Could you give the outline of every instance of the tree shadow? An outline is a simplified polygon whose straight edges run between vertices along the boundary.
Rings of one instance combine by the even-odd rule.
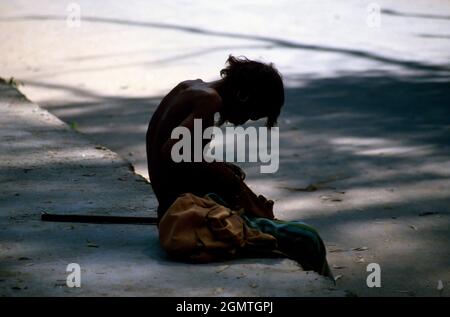
[[[303,79],[299,76],[291,79],[298,84],[286,89],[286,104],[280,120],[280,171],[273,176],[259,175],[255,169],[249,176],[255,184],[266,182],[267,196],[277,198],[276,208],[280,217],[293,220],[302,220],[317,227],[327,243],[336,243],[347,250],[363,245],[368,246],[371,251],[364,255],[367,261],[382,263],[391,281],[384,294],[401,289],[413,289],[418,293],[434,294],[436,286],[425,286],[432,281],[445,278],[442,274],[448,266],[448,256],[444,250],[450,242],[449,226],[450,182],[450,101],[449,78],[424,75],[398,75],[388,72],[343,73],[331,78]],[[356,272],[357,266],[347,258],[357,259],[357,253],[330,253],[332,263],[343,262],[353,268],[351,272],[363,280],[366,275],[364,270]],[[341,286],[359,290],[363,294],[370,294],[369,290],[355,286],[358,279],[353,278],[341,282]],[[324,186],[310,192],[298,190],[311,184],[318,184]],[[419,272],[415,281],[408,280],[410,263],[414,263],[411,272]],[[418,216],[429,209],[438,212],[438,216],[424,217]],[[434,261],[417,261],[429,255]],[[397,254],[398,262],[392,259],[393,254]]]
[[[38,75],[27,77],[32,81],[37,78],[41,78],[44,76],[55,76],[79,73],[84,73],[104,71],[109,71],[113,69],[117,69],[141,66],[142,67],[149,67],[150,69],[154,69],[166,66],[172,62],[180,61],[194,57],[199,57],[221,51],[229,51],[241,49],[272,49],[273,45],[235,45],[233,46],[229,45],[227,46],[218,46],[205,49],[196,50],[188,53],[178,54],[163,58],[148,60],[142,60],[133,62],[121,63],[114,63],[110,65],[85,67],[65,68],[57,71],[41,72]],[[86,56],[70,59],[74,61],[82,60],[80,61],[88,60],[105,59],[111,56],[115,56],[125,54],[136,53],[135,52],[104,54]]]
[[[210,36],[257,41],[267,43],[275,47],[296,49],[343,54],[352,57],[361,58],[384,63],[390,65],[400,66],[408,69],[426,71],[442,72],[446,74],[450,72],[448,65],[436,65],[384,56],[374,53],[356,49],[349,49],[330,46],[309,44],[274,37],[228,32],[211,30],[203,28],[166,23],[142,21],[137,21],[115,18],[97,17],[83,16],[83,21],[95,23],[104,23],[125,26],[171,30],[206,36]],[[5,21],[32,20],[55,21],[65,21],[65,17],[56,15],[26,15],[28,16],[6,17],[1,20]]]
[[[434,39],[450,39],[450,35],[441,34],[443,35],[435,34],[419,34],[418,36],[423,38]]]
[[[401,17],[414,18],[434,19],[441,20],[450,20],[450,16],[441,15],[431,14],[413,13],[401,12],[397,10],[389,9],[383,9],[382,8],[381,13],[388,15]]]
[[[333,244],[348,251],[339,253],[329,252],[329,262],[347,265],[346,277],[338,283],[339,287],[364,295],[372,295],[362,283],[366,275],[363,265],[352,263],[359,253],[351,249],[365,245],[370,248],[364,254],[365,260],[380,263],[388,279],[393,281],[379,293],[397,295],[396,290],[411,289],[419,294],[432,294],[434,289],[427,286],[429,282],[441,277],[447,262],[446,246],[450,243],[448,207],[450,203],[450,148],[448,142],[450,123],[450,93],[447,77],[426,75],[400,75],[388,72],[341,73],[334,77],[312,78],[300,75],[286,76],[286,102],[280,118],[280,168],[278,173],[271,175],[260,174],[257,168],[250,166],[246,169],[250,184],[256,188],[265,182],[268,197],[277,199],[276,212],[280,218],[305,221],[318,229],[330,250]],[[119,98],[112,96],[100,96],[86,89],[51,84],[51,89],[63,89],[91,99],[91,103],[53,105],[55,112],[60,111],[64,120],[78,122],[97,143],[109,145],[105,139],[122,140],[116,144],[121,150],[125,146],[144,146],[146,125],[161,97],[145,98]],[[123,209],[108,210],[108,195],[120,196],[118,175],[107,177],[102,166],[87,166],[86,175],[102,175],[103,180],[116,185],[110,189],[94,177],[66,174],[73,169],[66,165],[48,166],[44,164],[40,168],[48,168],[53,172],[45,181],[61,189],[56,192],[45,191],[43,180],[29,171],[10,169],[9,176],[23,174],[26,181],[22,188],[23,196],[35,201],[38,206],[52,211],[45,202],[49,200],[69,207],[64,212],[74,212],[82,208],[87,212],[101,212],[119,214],[127,210],[125,199]],[[147,246],[143,251],[148,260],[140,259],[143,268],[149,259],[159,267],[169,265],[160,249],[150,253]],[[126,238],[140,248],[148,243],[149,236],[136,229],[127,232]],[[64,190],[68,179],[79,184],[80,192],[67,195]],[[126,252],[120,245],[120,237],[107,247],[113,260],[117,251]],[[326,187],[309,192],[295,189],[326,180]],[[11,210],[19,208],[14,192],[10,192],[4,206]],[[22,214],[14,222],[28,221],[37,214]],[[178,275],[173,280],[182,281],[183,287],[190,285],[191,280]],[[62,249],[65,239],[72,241],[77,237],[59,237],[57,245]],[[420,213],[427,210],[440,212],[435,216],[421,217]],[[109,228],[103,239],[110,241],[116,231]],[[99,129],[107,120],[111,124],[110,129]],[[12,230],[7,238],[13,240],[18,233]],[[415,282],[407,278],[412,271],[416,276]],[[152,235],[151,242],[153,248],[157,243],[156,236]],[[418,261],[424,257],[432,257],[434,261]],[[411,269],[405,270],[411,262],[417,262]],[[55,245],[51,239],[42,245]],[[29,82],[36,85],[48,85],[40,82]],[[143,187],[140,195],[148,195]],[[88,201],[97,202],[90,208]],[[2,224],[12,220],[2,218]],[[183,265],[173,264],[174,270]],[[81,198],[84,203],[74,203]]]
[[[390,58],[363,51],[300,43],[277,38],[232,33],[168,24],[93,17],[85,17],[86,21],[140,27],[166,29],[201,35],[261,41],[275,47],[339,53],[358,58],[364,58],[424,72],[416,75],[401,75],[389,72],[371,71],[338,74],[332,77],[309,78],[301,74],[286,76],[286,103],[280,118],[280,171],[273,175],[262,175],[254,165],[248,165],[248,177],[252,185],[266,184],[264,195],[277,199],[278,211],[287,219],[306,220],[317,227],[328,243],[337,243],[351,248],[366,243],[379,253],[372,256],[378,261],[387,260],[390,255],[383,252],[385,233],[375,230],[376,221],[406,220],[409,225],[413,219],[423,221],[424,229],[414,236],[415,242],[424,250],[408,249],[399,255],[410,261],[433,255],[441,270],[446,262],[445,247],[449,242],[447,210],[450,203],[449,189],[450,183],[450,150],[448,142],[450,131],[450,91],[447,65],[433,65]],[[121,153],[139,149],[145,154],[145,132],[151,115],[162,97],[136,98],[101,96],[83,88],[49,84],[36,80],[25,84],[70,92],[76,96],[88,98],[88,102],[50,104],[51,110],[65,121],[77,123],[83,131],[97,143],[104,144]],[[437,209],[443,216],[435,224],[426,225],[426,218],[413,218],[426,208]],[[437,268],[427,263],[416,265],[422,279]],[[327,179],[326,187],[310,192],[297,190]],[[60,16],[27,16],[14,19],[61,20]],[[392,233],[397,241],[408,244],[411,237],[399,230],[400,234]],[[408,276],[409,272],[400,270],[406,263],[400,261],[393,274]],[[440,241],[434,245],[425,243],[433,240]],[[173,57],[170,62],[187,56]]]

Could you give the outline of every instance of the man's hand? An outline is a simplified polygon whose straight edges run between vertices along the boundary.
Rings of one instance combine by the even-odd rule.
[[[225,164],[228,168],[232,170],[234,174],[240,178],[242,180],[244,180],[246,176],[245,172],[238,166],[234,164],[225,162]]]
[[[262,195],[259,195],[258,198],[264,205],[267,208],[271,211],[273,212],[274,201],[269,199],[268,199]]]

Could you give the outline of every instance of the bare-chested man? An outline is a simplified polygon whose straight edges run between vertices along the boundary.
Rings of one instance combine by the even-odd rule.
[[[204,82],[200,79],[183,81],[174,88],[164,98],[153,115],[148,128],[146,140],[149,175],[151,183],[159,203],[158,212],[159,220],[179,195],[188,192],[200,196],[210,193],[218,194],[232,209],[237,210],[243,208],[246,213],[260,217],[273,218],[273,201],[253,193],[243,182],[245,175],[238,166],[223,162],[187,162],[175,163],[171,157],[171,149],[178,139],[171,139],[171,132],[177,127],[186,127],[193,133],[195,119],[202,119],[203,130],[214,125],[214,116],[218,111],[222,123],[226,121],[238,126],[250,120],[267,119],[267,125],[271,127],[275,124],[284,101],[284,89],[281,77],[274,66],[242,58],[236,58],[231,55],[227,61],[227,67],[220,72],[222,79],[212,82]]]

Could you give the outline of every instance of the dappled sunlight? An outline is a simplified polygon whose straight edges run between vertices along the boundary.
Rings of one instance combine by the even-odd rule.
[[[421,165],[420,170],[425,173],[429,173],[446,177],[450,177],[450,160],[445,158],[443,162],[425,162]]]
[[[260,178],[262,177],[255,178],[247,176],[246,181],[251,188],[255,193],[259,193],[271,199],[276,201],[282,197],[283,197],[284,192],[279,186],[281,181],[271,178],[273,177],[268,176],[265,178]]]
[[[335,212],[340,212],[343,210],[349,210],[357,213],[367,208],[393,209],[398,205],[403,205],[419,203],[423,200],[442,199],[448,199],[450,194],[442,189],[446,188],[450,183],[450,179],[440,180],[418,181],[410,184],[406,184],[396,187],[395,190],[389,190],[385,187],[376,187],[368,185],[367,187],[346,188],[344,192],[325,190],[315,192],[296,195],[285,195],[282,200],[275,204],[275,209],[279,215],[283,218],[295,219],[297,216],[300,220],[303,216],[320,215],[325,217]]]
[[[98,149],[91,145],[82,146],[82,145],[70,148],[61,149],[60,147],[54,145],[55,140],[48,140],[46,141],[37,142],[29,141],[17,142],[11,147],[13,151],[10,152],[3,156],[6,159],[0,163],[0,167],[19,168],[34,167],[36,168],[48,166],[50,164],[63,164],[70,160],[74,159],[78,160],[78,164],[85,164],[90,165],[99,163],[102,164],[106,164],[101,162],[101,158],[117,159],[117,155],[115,153],[99,148]],[[19,151],[24,154],[30,154],[29,157],[25,156],[19,161],[14,159]],[[39,153],[41,159],[37,161],[31,155],[32,153],[36,154]],[[99,157],[99,153],[102,155]]]
[[[403,155],[407,154],[409,156],[414,155],[421,156],[431,154],[433,153],[433,146],[416,146],[418,147],[410,146],[398,146],[394,147],[387,147],[367,150],[357,151],[356,150],[355,154],[360,155],[386,155],[388,156]]]
[[[370,155],[402,156],[406,155],[411,156],[424,156],[433,154],[434,146],[430,145],[414,146],[402,145],[402,142],[387,139],[375,138],[340,137],[329,140],[331,144],[336,146],[336,151],[349,151],[357,155],[365,155],[372,156]]]
[[[349,220],[344,223],[336,223],[333,229],[336,235],[344,235],[349,232],[353,232],[353,237],[348,245],[350,250],[362,246],[359,237],[364,236],[364,245],[371,250],[377,250],[393,254],[397,253],[399,255],[404,254],[408,254],[412,255],[418,251],[426,248],[430,241],[430,237],[427,232],[436,228],[433,225],[421,224],[417,230],[412,229],[411,226],[419,222],[412,217],[408,217],[401,222],[385,222],[373,220],[357,219],[353,220]],[[408,237],[407,241],[398,238],[403,236]],[[383,260],[383,256],[378,259]]]
[[[379,138],[372,138],[350,137],[337,137],[339,138],[334,138],[329,142],[332,144],[341,145],[345,146],[348,145],[357,147],[360,146],[373,146],[373,145],[377,146],[391,144],[389,143],[393,142],[387,139]]]

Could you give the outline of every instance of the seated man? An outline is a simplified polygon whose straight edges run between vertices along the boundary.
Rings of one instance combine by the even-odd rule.
[[[227,67],[220,72],[222,79],[211,82],[205,82],[199,79],[183,81],[170,91],[163,99],[153,115],[148,127],[146,139],[148,169],[152,186],[159,203],[157,218],[161,219],[167,209],[182,193],[192,193],[200,197],[211,192],[218,195],[234,210],[242,209],[250,215],[273,219],[273,201],[253,193],[243,182],[245,175],[238,166],[224,162],[173,162],[171,155],[172,146],[179,140],[170,138],[172,131],[178,127],[186,127],[193,133],[195,119],[202,119],[202,128],[205,129],[214,125],[214,115],[219,112],[221,124],[227,121],[235,125],[241,125],[250,120],[256,120],[266,117],[268,127],[274,126],[284,102],[284,89],[281,77],[274,66],[242,58],[236,58],[231,55],[227,61]]]

